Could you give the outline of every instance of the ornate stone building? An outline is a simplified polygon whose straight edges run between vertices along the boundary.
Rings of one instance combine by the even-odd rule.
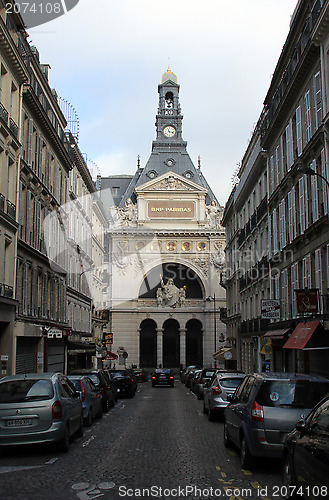
[[[111,178],[100,179],[98,184],[103,202],[112,217],[108,236],[109,246],[109,285],[108,304],[110,309],[114,342],[112,351],[120,354],[125,350],[128,354],[127,363],[152,368],[159,366],[175,368],[191,364],[213,365],[213,355],[220,347],[219,339],[225,340],[225,326],[220,320],[220,308],[225,308],[225,291],[219,284],[220,272],[224,265],[225,230],[220,224],[222,210],[201,171],[200,166],[195,167],[187,151],[187,144],[182,137],[182,116],[179,101],[179,87],[176,76],[169,69],[162,77],[158,88],[159,96],[159,105],[156,117],[156,139],[153,143],[150,157],[144,168],[138,167],[123,195],[118,207],[111,207],[111,197],[108,190],[111,186]],[[115,177],[111,187],[116,187],[120,181]],[[125,362],[121,356],[119,363]]]

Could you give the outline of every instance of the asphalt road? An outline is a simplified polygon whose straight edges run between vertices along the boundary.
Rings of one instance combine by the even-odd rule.
[[[281,500],[281,482],[280,463],[276,461],[261,461],[253,471],[242,470],[239,461],[239,455],[233,450],[226,450],[223,445],[223,421],[209,422],[202,410],[203,402],[199,400],[177,380],[174,388],[160,387],[152,388],[150,382],[140,384],[134,399],[121,399],[114,408],[99,421],[95,421],[90,429],[85,429],[84,437],[73,440],[68,454],[60,453],[50,446],[0,449],[0,500],[81,500],[98,498],[102,500],[113,500],[135,498],[165,499],[184,498],[203,500],[220,498],[234,500],[251,498]]]

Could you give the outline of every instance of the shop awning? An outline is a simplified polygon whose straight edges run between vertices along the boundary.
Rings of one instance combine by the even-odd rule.
[[[265,333],[264,337],[273,339],[274,340],[280,340],[284,339],[285,335],[290,331],[290,328],[286,329],[283,329],[271,330]]]
[[[283,347],[283,348],[296,349],[303,349],[306,345],[320,323],[319,321],[311,321],[304,323],[299,323]]]
[[[72,341],[68,340],[67,344],[68,348],[68,354],[91,354],[95,355],[96,351],[96,345],[94,344],[89,344],[82,342],[76,341]]]
[[[217,360],[224,360],[235,359],[235,350],[231,347],[232,348],[225,347],[223,347],[221,348],[213,354],[213,358]]]

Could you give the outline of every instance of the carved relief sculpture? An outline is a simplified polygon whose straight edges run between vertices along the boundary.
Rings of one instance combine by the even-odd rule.
[[[158,288],[156,293],[157,303],[159,307],[163,305],[173,307],[182,306],[185,301],[186,295],[186,288],[185,286],[179,289],[174,283],[173,278],[169,278],[165,284],[160,274],[160,280],[161,288]]]

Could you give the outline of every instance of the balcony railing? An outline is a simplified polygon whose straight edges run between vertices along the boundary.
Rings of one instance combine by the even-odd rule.
[[[1,192],[0,194],[0,210],[4,212],[5,208],[5,197]]]
[[[8,200],[7,201],[7,213],[9,216],[15,220],[16,216],[16,206]]]
[[[0,283],[0,296],[3,297],[9,298],[13,298],[13,287],[10,286],[2,283]]]
[[[7,126],[8,124],[8,119],[9,115],[7,110],[5,108],[1,102],[0,104],[0,118],[4,121]]]
[[[17,140],[18,138],[18,134],[19,130],[18,127],[15,122],[12,118],[10,118],[9,123],[9,127],[12,133]]]

